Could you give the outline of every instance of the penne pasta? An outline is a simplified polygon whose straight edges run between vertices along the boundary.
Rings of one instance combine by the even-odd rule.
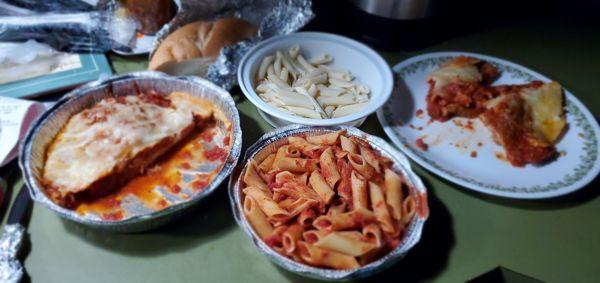
[[[356,103],[355,95],[347,93],[339,96],[321,96],[317,98],[317,101],[322,105],[327,106],[331,105],[335,106],[344,105],[348,105]]]
[[[325,114],[326,112],[327,117],[331,117],[333,114],[334,109],[335,111],[335,106],[333,106],[329,105],[331,106],[327,106],[324,108]]]
[[[343,93],[347,92],[346,90],[341,88],[337,88],[327,87],[321,84],[317,86],[317,88],[321,96],[338,96],[342,94]]]
[[[310,58],[308,62],[313,65],[318,65],[331,63],[333,61],[333,57],[329,54],[323,54],[318,56]]]
[[[273,91],[279,89],[276,85],[268,82],[261,82],[256,88],[257,91],[261,92],[265,93],[263,92]]]
[[[275,157],[272,164],[272,168],[276,170],[278,170],[278,168],[276,166],[276,165],[279,161],[281,159],[287,156],[289,149],[290,146],[289,145],[285,145],[278,148],[276,154],[275,152]]]
[[[329,231],[321,230],[310,230],[302,233],[302,239],[306,242],[310,244],[313,244],[317,242],[329,233],[331,233]]]
[[[348,155],[348,159],[351,166],[366,179],[370,179],[376,173],[374,169],[367,163],[361,155],[351,153]]]
[[[367,86],[358,84],[355,84],[354,88],[356,93],[361,94],[367,94],[371,91],[370,90]]]
[[[359,103],[350,105],[346,105],[338,107],[333,113],[333,114],[332,118],[336,118],[346,116],[351,114],[354,113],[360,112],[360,110],[367,106],[369,102],[365,102],[363,103]]]
[[[353,209],[367,209],[368,207],[367,187],[367,183],[365,179],[354,171],[352,171],[351,178],[352,197],[353,201]]]
[[[334,86],[337,87],[346,88],[350,88],[354,86],[354,83],[344,80],[333,78],[329,78],[329,83]]]
[[[323,118],[321,114],[315,110],[292,106],[285,106],[285,109],[297,115],[302,116],[308,118],[321,119]]]
[[[328,77],[331,78],[339,80],[347,81],[348,82],[352,81],[353,77],[348,73],[347,72],[343,72],[327,71]]]
[[[391,209],[391,214],[395,220],[402,220],[402,213],[403,207],[402,202],[403,198],[402,193],[402,181],[399,175],[389,169],[385,169],[384,175],[385,185],[386,191],[385,189],[386,202]]]
[[[301,54],[298,54],[296,58],[297,62],[309,73],[318,71],[318,69],[316,68],[308,62],[305,59]]]
[[[251,197],[245,197],[243,207],[244,214],[250,224],[262,240],[264,239],[273,233],[273,228],[264,213],[259,209],[255,200]]]
[[[340,269],[362,266],[376,260],[406,242],[402,240],[417,210],[417,200],[413,195],[403,196],[406,179],[393,170],[393,162],[373,149],[367,140],[354,136],[348,136],[345,130],[314,135],[304,133],[277,140],[277,152],[261,152],[257,155],[262,159],[258,165],[255,159],[251,159],[244,169],[241,183],[243,195],[242,202],[243,215],[255,232],[254,236],[276,252],[297,262],[313,266]],[[288,95],[287,90],[283,90],[283,96]]]
[[[347,159],[349,152],[345,151],[338,147],[334,147],[334,150],[333,150],[336,161],[337,160],[343,159]]]
[[[287,68],[283,67],[280,74],[280,79],[285,82],[287,83],[288,80],[289,72]]]
[[[363,94],[359,94],[355,95],[355,98],[357,102],[362,103],[366,102],[370,99],[369,98],[367,95]]]
[[[270,153],[258,166],[258,169],[264,172],[269,172],[271,169],[273,162],[275,158],[275,154],[274,153]]]
[[[354,82],[354,77],[347,71],[325,65],[333,62],[334,57],[329,54],[323,54],[306,60],[300,52],[300,46],[296,43],[286,52],[276,50],[274,55],[267,56],[262,60],[256,75],[257,85],[255,89],[259,97],[273,107],[286,113],[312,119],[322,119],[346,116],[365,107],[369,101],[370,88]]]
[[[412,219],[416,212],[416,203],[415,199],[411,196],[407,196],[404,200],[403,205],[403,214],[402,219],[404,224],[405,224],[409,223]]]
[[[273,189],[274,193],[279,193],[291,198],[296,199],[302,198],[309,199],[320,201],[320,199],[313,190],[309,188],[305,185],[297,183],[285,183],[280,187],[274,187]]]
[[[288,171],[281,171],[275,175],[275,183],[276,185],[281,187],[282,186],[286,183],[289,182],[297,182],[296,177],[294,174]]]
[[[255,187],[246,187],[243,192],[248,195],[254,199],[257,203],[260,208],[263,212],[265,214],[271,219],[278,221],[283,221],[289,219],[290,215],[287,211],[281,208],[276,202],[272,200],[270,196],[268,195],[262,190]]]
[[[316,97],[318,90],[315,84],[312,84],[307,90],[311,97]]]
[[[333,190],[329,185],[325,179],[319,172],[315,170],[310,176],[309,181],[310,184],[313,189],[322,200],[327,204],[331,201],[335,194]]]
[[[371,150],[361,146],[360,149],[360,154],[363,159],[373,168],[374,168],[377,173],[381,173],[381,171],[378,157]]]
[[[247,168],[244,175],[243,180],[247,187],[248,186],[255,187],[261,190],[266,193],[269,197],[271,197],[271,193],[266,184],[260,177],[257,173],[255,167],[256,169],[256,163],[252,160],[247,167]]]
[[[303,185],[306,185],[308,180],[309,173],[307,172],[306,172],[299,176],[296,175],[295,178],[296,182],[297,182]]]
[[[274,69],[274,72],[276,75],[280,75],[282,71],[282,65],[281,58],[279,57],[277,57],[273,65]]]
[[[280,207],[284,208],[285,209],[281,204],[287,197],[287,195],[282,194],[278,192],[273,192],[272,199],[280,205]]]
[[[372,222],[376,220],[375,214],[371,211],[366,209],[357,209],[349,212],[330,215],[323,215],[316,218],[313,224],[316,228],[322,230],[343,230],[351,228],[355,228],[361,226],[365,223]]]
[[[314,246],[322,248],[339,252],[344,254],[353,256],[355,257],[360,256],[378,247],[374,243],[367,241],[365,237],[361,233],[355,232],[359,235],[354,234],[351,232],[336,232],[334,231],[319,239],[314,245]]]
[[[259,81],[264,79],[266,76],[268,67],[274,62],[275,58],[272,56],[266,56],[262,61],[260,66],[258,70],[256,79]]]
[[[273,66],[270,66],[267,70],[267,80],[275,85],[280,88],[286,88],[290,86],[284,81],[279,78],[280,74],[281,73],[276,73]]]
[[[292,59],[295,59],[298,55],[300,51],[300,46],[297,44],[295,44],[291,46],[289,50],[289,54]]]
[[[274,160],[273,167],[278,170],[303,173],[304,172],[310,172],[316,170],[318,161],[313,159],[308,159],[289,157],[284,157]]]
[[[296,199],[292,198],[286,198],[278,202],[278,205],[283,209],[288,210],[291,205],[293,204]],[[280,194],[283,196],[287,196],[284,194],[279,193]],[[277,191],[274,195],[278,193]]]
[[[306,139],[309,142],[313,144],[322,145],[332,145],[336,144],[338,139],[342,132],[341,130],[339,131],[333,132],[325,134],[308,136]]]
[[[316,214],[314,210],[310,208],[308,208],[301,212],[298,218],[298,223],[304,227],[308,227],[312,226],[312,223],[316,217]]]
[[[358,154],[358,147],[353,141],[342,135],[341,137],[340,135],[340,141],[342,150],[351,153]]]
[[[383,231],[389,234],[394,234],[396,231],[395,227],[385,201],[383,192],[381,188],[376,184],[372,182],[369,182],[369,193],[372,207],[378,222],[379,222]]]
[[[380,227],[376,224],[371,224],[364,226],[362,232],[364,236],[365,236],[367,240],[373,243],[379,248],[383,246],[384,244],[384,240],[383,240]]]
[[[291,217],[298,215],[303,211],[309,208],[318,204],[317,200],[312,199],[300,198],[295,201],[287,208]]]
[[[301,149],[310,148],[310,149],[314,148],[318,148],[321,146],[310,143],[305,139],[300,137],[293,137],[293,136],[288,138],[288,141],[290,145]]]
[[[344,73],[349,73],[348,71],[343,69],[334,67],[327,65],[319,65],[318,68],[325,71],[329,72]]]
[[[301,241],[303,229],[301,225],[297,224],[292,224],[284,233],[283,231],[282,237],[283,247],[285,251],[288,255],[292,254],[295,251],[296,247],[296,241],[297,243],[300,239]]]
[[[321,248],[315,246],[302,241],[298,241],[298,247],[300,256],[307,262],[314,265],[320,266],[324,266],[339,269],[352,269],[360,267],[355,257],[347,255],[334,251]]]
[[[340,197],[351,205],[352,203],[351,173],[353,169],[351,165],[344,159],[339,159],[337,163],[337,168],[341,175],[341,179],[337,187],[337,192]]]
[[[310,95],[306,89],[298,87],[294,87],[295,91],[296,90],[302,95],[312,104],[313,108],[314,109],[321,114],[322,117],[325,117],[326,115],[324,111],[316,100]]]
[[[385,250],[382,248],[377,248],[379,249],[375,249],[359,257],[358,256],[358,261],[361,266],[363,266],[368,264],[374,261],[378,258],[379,258],[382,253]]]
[[[334,199],[327,213],[327,215],[339,214],[342,213],[346,212],[346,208],[347,206],[346,202],[342,201],[341,199],[337,199],[338,201],[337,203],[335,198]]]
[[[276,57],[281,58],[283,66],[287,69],[292,76],[294,80],[295,79],[297,78],[299,74],[296,67],[293,65],[289,57],[280,51],[277,51],[276,53]]]
[[[321,172],[327,183],[332,189],[336,184],[341,178],[336,166],[332,148],[328,147],[327,149],[323,151],[320,157]]]

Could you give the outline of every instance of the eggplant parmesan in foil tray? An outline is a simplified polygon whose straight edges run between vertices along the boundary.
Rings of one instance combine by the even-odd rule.
[[[208,160],[221,164],[207,168],[205,174],[194,174],[191,181],[193,190],[202,190],[220,169],[227,155],[230,131],[225,133],[215,126],[217,119],[222,123],[230,123],[210,102],[183,92],[175,92],[165,95],[153,92],[107,97],[71,117],[47,148],[42,180],[47,195],[56,203],[64,207],[75,209],[81,214],[93,213],[105,220],[120,220],[126,217],[126,210],[119,208],[131,194],[141,202],[143,207],[158,210],[168,207],[172,202],[165,198],[157,189],[167,190],[169,195],[179,195],[179,199],[188,199],[194,192],[183,192],[179,184],[185,176],[185,170]],[[218,143],[212,141],[219,137]]]

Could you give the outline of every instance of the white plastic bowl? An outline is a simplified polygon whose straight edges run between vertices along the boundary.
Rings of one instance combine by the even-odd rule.
[[[317,126],[349,125],[354,126],[361,124],[367,116],[374,112],[384,104],[390,96],[393,86],[393,76],[390,68],[381,56],[367,46],[354,40],[341,36],[327,33],[313,32],[300,32],[287,35],[273,37],[256,45],[243,57],[238,69],[238,82],[243,93],[258,109],[260,114],[273,126],[282,126],[288,124],[297,124]],[[355,81],[368,86],[371,90],[369,104],[359,112],[343,117],[327,119],[318,119],[306,118],[289,114],[279,110],[269,105],[260,98],[255,91],[254,78],[262,60],[266,56],[274,54],[278,50],[287,51],[293,44],[301,44],[301,53],[305,58],[309,58],[326,53],[331,54],[335,60],[329,66],[347,70],[355,76]]]

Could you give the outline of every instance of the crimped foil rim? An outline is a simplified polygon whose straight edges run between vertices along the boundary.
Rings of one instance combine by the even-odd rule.
[[[346,270],[336,270],[313,267],[296,262],[279,254],[266,245],[259,237],[243,215],[241,193],[240,194],[241,173],[245,170],[248,160],[272,143],[283,138],[300,133],[321,131],[327,132],[345,129],[348,134],[368,140],[375,150],[394,161],[394,167],[402,172],[418,193],[424,195],[426,200],[427,192],[422,180],[412,170],[407,158],[381,138],[366,133],[354,127],[341,125],[324,127],[300,125],[296,124],[278,128],[265,134],[255,143],[247,149],[243,162],[236,167],[229,180],[229,196],[235,220],[259,251],[277,265],[287,270],[307,277],[324,280],[335,281],[365,278],[385,269],[403,258],[408,252],[413,247],[419,242],[424,225],[428,217],[428,202],[421,203],[421,198],[417,198],[417,207],[426,209],[427,215],[421,216],[417,213],[401,243],[397,248],[375,261],[356,269]]]
[[[181,76],[181,77],[170,76],[160,72],[150,71],[140,71],[112,77],[91,82],[83,85],[69,92],[33,122],[19,146],[19,165],[23,173],[23,178],[32,199],[58,214],[59,216],[75,222],[100,228],[108,228],[123,227],[160,218],[177,212],[197,203],[214,192],[231,172],[237,163],[241,151],[242,137],[239,114],[234,101],[229,92],[209,81],[201,78]],[[220,171],[204,191],[195,195],[188,200],[151,213],[138,215],[119,221],[107,221],[85,218],[79,215],[75,211],[67,209],[56,204],[47,197],[38,181],[33,175],[31,166],[31,158],[32,142],[44,125],[45,121],[57,113],[74,98],[85,96],[95,88],[124,80],[137,79],[179,80],[189,81],[215,92],[229,109],[233,115],[231,122],[232,128],[232,142],[228,157]]]

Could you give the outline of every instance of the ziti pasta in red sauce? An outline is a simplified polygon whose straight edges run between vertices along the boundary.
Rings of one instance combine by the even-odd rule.
[[[286,143],[262,160],[250,160],[243,174],[243,211],[246,218],[259,237],[275,251],[298,262],[313,266],[337,269],[351,269],[360,267],[381,257],[398,246],[401,242],[406,227],[410,224],[417,209],[416,201],[411,193],[412,189],[400,174],[392,170],[392,161],[376,153],[368,143],[358,138],[347,136],[343,130],[314,136],[303,134],[288,137]]]

